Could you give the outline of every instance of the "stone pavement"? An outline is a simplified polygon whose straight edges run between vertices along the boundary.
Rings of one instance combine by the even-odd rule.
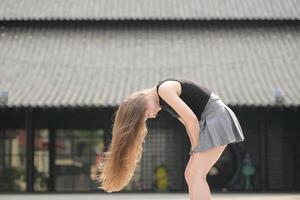
[[[139,194],[133,193],[128,194],[124,193],[120,193],[102,194],[103,193],[95,194],[96,193],[90,194],[75,193],[73,194],[0,194],[0,200],[189,200],[187,193],[158,194],[140,193]],[[300,200],[300,192],[298,193],[256,193],[242,194],[214,193],[212,195],[212,200]]]

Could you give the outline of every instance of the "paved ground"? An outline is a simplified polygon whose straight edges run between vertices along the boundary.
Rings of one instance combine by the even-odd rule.
[[[0,200],[61,200],[119,200],[188,200],[188,194],[177,193],[173,194],[123,194],[114,193],[110,194],[0,194]],[[212,200],[272,200],[300,200],[300,190],[299,193],[287,194],[278,194],[280,193],[272,194],[252,194],[254,193],[248,194],[221,194],[223,193],[212,194]]]

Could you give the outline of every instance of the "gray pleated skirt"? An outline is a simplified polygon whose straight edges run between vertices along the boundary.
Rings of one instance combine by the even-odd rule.
[[[244,139],[243,131],[237,118],[233,111],[214,93],[212,93],[201,115],[200,124],[200,142],[190,153],[204,151],[214,147],[232,143],[242,142]]]

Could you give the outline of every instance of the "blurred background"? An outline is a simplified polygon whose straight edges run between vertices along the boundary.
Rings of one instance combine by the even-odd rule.
[[[64,0],[1,0],[0,11],[0,193],[60,193],[86,192],[103,193],[97,187],[97,167],[111,140],[113,115],[123,98],[134,91],[155,86],[161,79],[172,78],[192,80],[213,90],[236,113],[245,135],[245,142],[228,146],[219,160],[210,171],[207,180],[213,192],[300,192],[300,42],[300,2],[296,0],[226,0],[166,0],[162,1],[152,0]],[[145,140],[143,156],[131,182],[122,192],[179,192],[186,193],[188,189],[184,177],[184,172],[189,156],[190,143],[182,124],[163,110],[156,119],[147,121],[149,133]]]

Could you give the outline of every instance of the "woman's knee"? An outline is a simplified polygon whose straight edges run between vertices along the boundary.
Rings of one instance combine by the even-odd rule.
[[[197,160],[195,156],[191,163],[186,173],[187,178],[188,180],[194,182],[192,181],[206,180],[207,175],[211,167],[209,163],[203,158],[198,158]]]
[[[204,170],[198,169],[199,170],[195,170],[191,173],[190,174],[189,178],[189,182],[201,181],[205,181],[207,176],[207,174]]]
[[[190,176],[189,167],[186,167],[184,174],[186,182],[189,183],[190,178],[188,177]]]
[[[205,182],[207,175],[207,173],[201,170],[201,168],[196,170],[191,167],[185,169],[185,179],[188,184],[192,183],[196,181],[202,181],[204,180]]]

